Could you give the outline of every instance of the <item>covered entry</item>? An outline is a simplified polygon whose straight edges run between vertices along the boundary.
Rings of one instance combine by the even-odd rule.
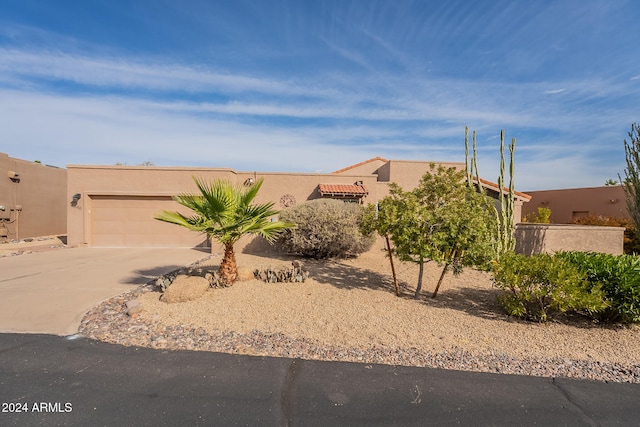
[[[174,202],[170,196],[109,195],[89,195],[89,202],[86,211],[88,228],[87,232],[89,245],[95,247],[197,247],[210,246],[206,236],[190,231],[185,228],[155,220],[154,217],[162,210],[178,211],[188,215],[191,211]]]
[[[354,184],[318,184],[318,191],[323,198],[329,198],[341,200],[347,202],[362,204],[363,202],[363,198],[368,195],[368,191],[361,181]]]

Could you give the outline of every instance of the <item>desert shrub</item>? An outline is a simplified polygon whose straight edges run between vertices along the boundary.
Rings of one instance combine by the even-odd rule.
[[[590,313],[598,312],[606,308],[606,304],[603,293],[598,286],[590,286],[585,275],[577,267],[567,260],[548,254],[538,254],[529,257],[517,254],[507,254],[493,265],[494,286],[503,291],[498,299],[509,315],[515,316],[537,321],[544,321],[560,313],[571,311],[580,311]]]
[[[320,259],[329,258],[343,258],[355,256],[370,249],[375,239],[373,235],[364,235],[359,228],[359,223],[363,217],[365,209],[360,205],[329,199],[317,199],[283,210],[280,216],[281,220],[296,224],[295,228],[285,230],[278,239],[277,244],[283,251],[300,255],[304,257]]]
[[[608,226],[619,227],[625,227],[624,238],[624,243],[623,245],[625,254],[640,254],[640,238],[636,233],[635,225],[631,219],[623,217],[616,217],[591,214],[590,216],[574,218],[571,223],[582,225]]]
[[[543,207],[538,207],[536,212],[533,212],[527,215],[523,218],[523,222],[532,223],[539,223],[546,224],[550,223],[551,209]]]
[[[585,275],[591,287],[598,287],[602,289],[609,306],[598,316],[603,320],[627,323],[640,323],[640,256],[622,255],[616,256],[608,254],[579,252],[563,252],[556,255],[556,256],[570,262]]]

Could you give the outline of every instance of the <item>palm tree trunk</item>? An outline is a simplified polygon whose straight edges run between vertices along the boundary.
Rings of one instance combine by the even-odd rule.
[[[233,245],[225,243],[224,257],[223,258],[220,267],[220,275],[223,282],[226,286],[230,286],[236,281],[237,277],[237,267]]]

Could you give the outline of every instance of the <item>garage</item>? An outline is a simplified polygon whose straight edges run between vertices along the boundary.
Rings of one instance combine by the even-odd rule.
[[[162,210],[178,211],[184,214],[188,214],[192,212],[172,200],[170,196],[111,195],[90,195],[89,209],[86,213],[88,217],[88,242],[90,246],[97,247],[209,247],[208,239],[203,235],[185,228],[155,220],[154,217]]]

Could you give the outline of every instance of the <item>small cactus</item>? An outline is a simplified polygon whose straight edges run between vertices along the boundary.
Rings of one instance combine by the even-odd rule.
[[[272,267],[272,266],[254,269],[254,276],[258,279],[267,283],[281,283],[285,282],[294,283],[303,283],[309,276],[309,272],[304,270],[301,262],[293,261],[291,267]]]
[[[211,288],[226,287],[220,276],[216,268],[190,267],[186,267],[175,270],[160,277],[151,282],[157,291],[164,292],[174,281],[177,275],[182,274],[190,276],[198,276],[203,277],[208,280]]]

